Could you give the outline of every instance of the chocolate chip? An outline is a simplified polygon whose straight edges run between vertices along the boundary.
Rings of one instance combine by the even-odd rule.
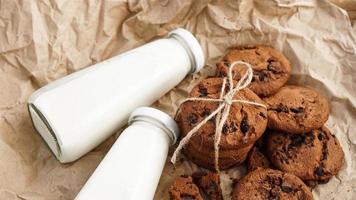
[[[268,77],[267,76],[265,73],[257,71],[254,71],[253,73],[256,80],[257,77],[259,81],[266,81]]]
[[[279,69],[281,64],[280,65],[280,61],[279,63],[275,57],[272,57],[268,59],[267,62],[268,63],[267,66],[267,70],[270,71],[275,74],[278,73],[279,73],[278,67]]]
[[[205,108],[204,107],[203,111],[200,116],[205,118],[206,117],[210,115],[211,113],[211,111],[209,109]]]
[[[290,108],[291,111],[295,113],[300,113],[304,111],[304,108],[300,107],[296,108]]]
[[[303,143],[305,138],[302,136],[298,134],[294,134],[296,135],[292,135],[291,138],[291,144],[289,144],[293,147],[297,147],[301,146],[302,142]]]
[[[322,147],[322,154],[321,161],[328,159],[327,158],[328,150],[327,149],[327,145],[325,142]]]
[[[244,116],[241,122],[240,127],[241,132],[244,134],[249,130],[249,126],[247,116]]]
[[[228,132],[229,127],[228,126],[227,124],[224,124],[222,129],[222,133],[225,134],[229,133]]]
[[[317,167],[314,172],[316,176],[320,176],[319,177],[324,175],[324,171],[322,166],[321,165]]]
[[[234,123],[230,123],[230,125],[225,124],[222,129],[222,133],[225,134],[227,134],[229,132],[235,132],[237,131],[237,127]]]
[[[188,119],[189,124],[192,125],[196,123],[197,123],[198,119],[198,117],[194,114],[193,114],[189,116]]]
[[[268,59],[267,62],[270,63],[277,61],[275,57],[272,57]]]
[[[265,180],[271,188],[269,191],[267,195],[268,195],[266,199],[265,197],[264,199],[273,200],[278,200],[280,199],[279,194],[280,194],[280,190],[278,186],[280,186],[282,183],[282,178],[278,177],[273,177],[267,176]]]
[[[199,93],[200,93],[199,97],[206,97],[208,94],[207,88],[200,86],[199,87]]]
[[[264,118],[268,118],[266,116],[263,112],[260,112],[259,115]]]
[[[262,73],[259,75],[259,80],[262,81],[266,81],[267,79],[267,78],[266,74]]]
[[[277,112],[284,112],[288,113],[289,112],[287,107],[280,103],[277,107],[278,108],[273,109]]]
[[[320,141],[324,140],[325,138],[325,136],[323,132],[319,131],[318,138]]]
[[[314,134],[311,132],[307,132],[309,133],[305,133],[303,138],[304,140],[304,142],[303,143],[307,145],[312,144],[313,144],[313,142],[315,138]]]
[[[273,184],[273,178],[271,176],[267,175],[266,179],[265,182],[266,180],[269,184]]]
[[[292,188],[288,186],[283,186],[282,184],[281,189],[282,191],[286,193],[290,193],[293,192],[293,188]]]
[[[268,176],[267,175],[266,180],[270,185],[281,185],[282,183],[283,182],[281,177],[276,177]]]

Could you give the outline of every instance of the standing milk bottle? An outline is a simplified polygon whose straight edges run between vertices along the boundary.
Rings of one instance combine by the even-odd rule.
[[[178,126],[172,118],[160,110],[148,107],[141,107],[134,110],[130,116],[129,121],[129,125],[121,134],[99,165],[78,194],[75,200],[152,200],[154,196],[167,157],[169,146],[175,143],[179,135]]]
[[[167,38],[157,40],[77,72],[44,86],[32,94],[28,102],[28,109],[35,128],[43,138],[59,161],[63,163],[74,161],[98,145],[125,124],[130,114],[135,108],[151,104],[178,84],[187,74],[199,71],[204,66],[204,55],[198,42],[191,33],[183,29],[177,29],[168,34]]]

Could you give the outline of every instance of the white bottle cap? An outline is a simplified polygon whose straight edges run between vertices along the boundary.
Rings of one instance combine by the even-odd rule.
[[[189,52],[191,54],[192,66],[193,64],[191,73],[195,73],[199,71],[203,68],[205,60],[203,51],[198,41],[193,35],[193,34],[185,29],[181,28],[179,28],[172,31],[168,34],[169,37],[173,37],[179,40],[185,47]]]
[[[147,121],[156,125],[165,130],[166,134],[167,133],[171,140],[171,145],[173,145],[177,140],[179,136],[179,129],[177,124],[174,119],[173,119],[167,114],[157,109],[156,109],[149,107],[140,107],[136,109],[130,114],[129,121],[128,120],[129,125],[136,121]]]

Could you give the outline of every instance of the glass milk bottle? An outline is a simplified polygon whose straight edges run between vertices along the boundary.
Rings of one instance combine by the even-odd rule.
[[[198,42],[191,33],[183,29],[177,29],[168,34],[167,38],[157,40],[97,64],[53,82],[38,90],[31,96],[28,102],[28,109],[35,128],[43,138],[59,161],[63,163],[74,161],[88,152],[114,133],[125,124],[130,113],[136,108],[142,106],[148,106],[166,93],[184,79],[187,74],[199,71],[204,66],[204,55]]]
[[[129,125],[122,133],[76,197],[76,200],[96,200],[100,199],[111,200],[152,200],[162,172],[167,156],[169,146],[175,143],[178,137],[178,127],[174,120],[166,114],[156,109],[146,107],[142,107],[135,110],[131,115],[129,121]]]

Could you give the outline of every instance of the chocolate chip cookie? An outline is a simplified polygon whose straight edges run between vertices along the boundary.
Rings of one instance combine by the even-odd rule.
[[[330,179],[332,176],[337,174],[343,163],[344,154],[338,141],[325,126],[323,127],[304,134],[293,134],[277,131],[272,131],[268,133],[267,146],[267,154],[273,165],[283,171],[291,173],[306,181],[319,181],[324,182]]]
[[[268,107],[268,127],[271,129],[279,130],[291,133],[299,134],[312,131],[312,130],[320,128],[327,120],[329,115],[329,106],[326,98],[317,92],[311,89],[303,87],[297,86],[283,86],[275,95],[262,99],[267,103]]]
[[[260,106],[242,103],[232,103],[228,118],[223,126],[219,153],[220,169],[226,169],[242,162],[255,141],[262,135],[267,125],[267,113],[266,109]],[[215,116],[199,129],[195,136],[194,135],[184,149],[184,153],[194,162],[199,165],[206,168],[211,169],[215,169],[214,162],[215,158],[214,149]],[[180,128],[182,138],[199,123],[213,112],[218,106],[219,102],[195,101],[189,101],[181,105],[180,112],[176,118]],[[201,97],[215,99],[219,99],[223,81],[221,78],[206,78],[194,87],[190,93],[190,97]],[[264,104],[263,101],[254,93],[246,87],[235,94],[234,99],[241,99]],[[229,87],[227,84],[224,92],[228,91]]]
[[[251,172],[241,179],[235,186],[233,194],[232,200],[273,200],[277,199],[290,200],[312,200],[313,198],[312,194],[309,188],[297,177],[291,174],[283,172],[277,170],[267,169],[258,169]]]
[[[200,194],[199,189],[193,182],[193,181],[192,177],[188,176],[182,176],[176,178],[173,184],[170,188],[169,190],[170,198],[172,200],[203,200],[202,196]]]
[[[275,93],[286,83],[290,76],[291,70],[291,66],[289,62],[283,54],[275,49],[265,46],[258,45],[256,46],[249,46],[233,48],[228,54],[224,56],[222,60],[217,65],[217,76],[226,76],[228,72],[231,63],[238,61],[243,61],[251,64],[254,72],[253,79],[249,87],[255,93],[260,96],[267,96],[271,95]],[[234,67],[233,72],[233,76],[235,80],[239,80],[245,72],[244,72],[243,68]]]

